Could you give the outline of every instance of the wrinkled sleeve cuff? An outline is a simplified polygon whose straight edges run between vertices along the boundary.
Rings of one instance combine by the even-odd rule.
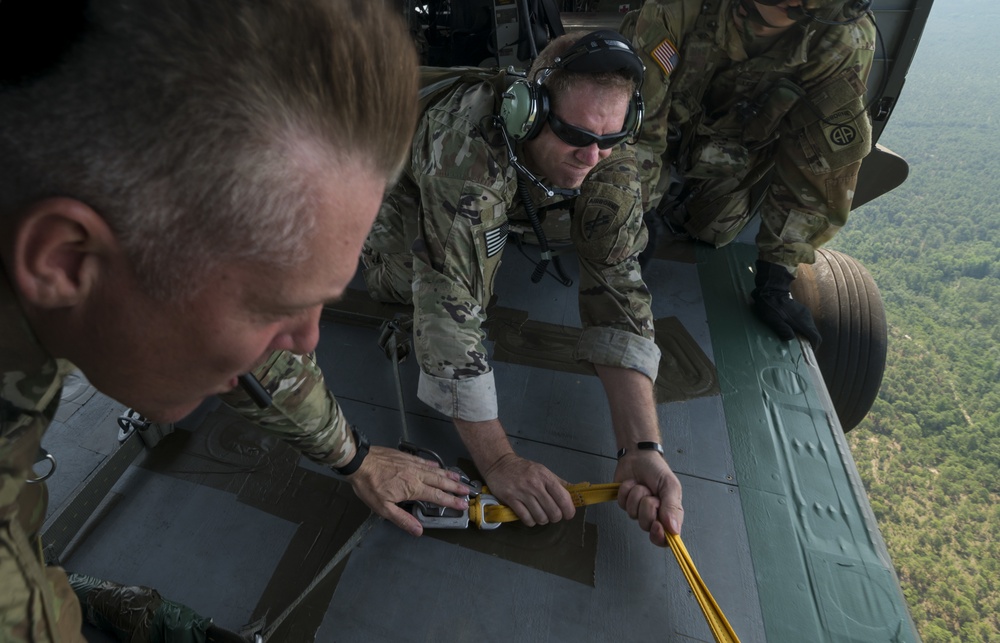
[[[498,404],[493,370],[475,377],[456,380],[436,377],[421,371],[417,391],[419,399],[446,416],[472,422],[492,420],[498,418]]]
[[[633,369],[645,375],[655,382],[659,368],[660,350],[653,340],[619,329],[604,327],[590,327],[583,330],[575,350],[575,359],[593,364]]]

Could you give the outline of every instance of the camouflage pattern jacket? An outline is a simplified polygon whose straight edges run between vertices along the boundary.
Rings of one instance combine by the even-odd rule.
[[[0,266],[0,640],[7,642],[66,640],[80,641],[80,608],[63,572],[57,568],[43,568],[38,559],[38,551],[30,543],[30,538],[38,533],[45,517],[48,496],[44,484],[28,484],[26,480],[35,478],[32,468],[44,433],[53,420],[60,398],[63,380],[74,368],[69,362],[52,358],[41,348],[27,324],[4,270]]]
[[[413,294],[415,347],[421,367],[418,397],[444,414],[473,422],[498,418],[493,372],[487,360],[482,326],[509,229],[514,223],[528,220],[519,196],[517,175],[492,115],[497,113],[498,92],[491,83],[462,84],[437,98],[425,111],[415,134],[409,168],[387,201],[395,203],[401,217],[417,220],[416,240],[413,245]],[[598,165],[586,179],[571,209],[568,232],[580,260],[579,306],[583,329],[574,357],[588,363],[636,369],[655,380],[660,354],[654,342],[650,295],[642,279],[636,256],[648,239],[642,220],[638,172],[633,152],[623,146]],[[539,209],[556,201],[529,184],[532,200]],[[542,227],[560,223],[551,216]]]
[[[42,437],[52,420],[59,402],[63,380],[74,368],[69,362],[52,358],[41,348],[28,326],[5,273],[0,267],[0,370],[0,470],[0,523],[19,519],[26,534],[31,534],[40,527],[44,515],[26,515],[23,508],[19,511],[18,498],[24,488],[26,479],[35,477],[31,468],[35,461]]]
[[[733,21],[739,0],[649,0],[642,9],[627,16],[621,28],[647,63],[643,91],[646,113],[637,149],[646,206],[656,206],[666,187],[666,167],[673,164],[685,179],[761,176],[773,165],[773,179],[761,209],[762,220],[776,235],[772,248],[762,248],[761,259],[789,265],[813,261],[811,248],[792,248],[782,229],[801,228],[793,237],[823,236],[811,244],[814,248],[830,238],[847,221],[861,161],[871,148],[871,126],[863,98],[874,54],[875,29],[867,17],[848,25],[825,25],[806,20],[769,39],[752,35]],[[843,21],[845,15],[830,16]]]

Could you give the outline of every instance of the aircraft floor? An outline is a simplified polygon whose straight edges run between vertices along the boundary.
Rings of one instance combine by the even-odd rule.
[[[646,536],[614,503],[592,506],[565,523],[532,529],[513,523],[490,532],[441,530],[414,539],[384,521],[377,524],[278,630],[271,641],[609,641],[713,641],[711,633],[671,553],[650,545]],[[366,509],[334,474],[300,458],[285,445],[254,431],[228,410],[220,406],[138,457],[62,562],[69,569],[122,583],[146,585],[233,630],[258,619],[274,622],[368,517]],[[761,554],[761,515],[745,517],[747,507],[775,511],[743,497],[742,477],[752,477],[745,455],[732,452],[733,424],[755,424],[724,400],[727,391],[747,390],[725,372],[695,389],[695,395],[658,404],[666,456],[683,482],[686,514],[683,537],[698,569],[742,641],[800,641],[774,621],[797,617],[768,606],[774,583],[797,575],[778,569],[782,555],[796,559],[795,551]],[[611,482],[615,463],[609,412],[599,380],[553,360],[551,369],[514,354],[509,360],[494,359],[501,417],[517,453],[544,463],[568,481]],[[329,385],[350,417],[376,444],[392,446],[403,436],[392,365],[377,345],[378,328],[325,320],[318,355]],[[688,244],[666,244],[644,274],[654,293],[654,317],[678,319],[677,369],[700,373],[703,359],[714,377],[718,348],[703,295],[700,259]],[[95,393],[81,404],[70,399],[44,442],[61,464],[51,482],[53,515],[87,474],[114,448],[115,419],[123,407]],[[549,279],[530,283],[531,264],[511,247],[498,280],[499,325],[569,329],[579,328],[576,292]],[[415,399],[417,364],[409,357],[399,366],[407,439],[436,452],[449,464],[472,467],[451,423]],[[878,536],[859,483],[853,490],[861,507],[844,510]],[[794,544],[798,531],[776,524]],[[848,453],[845,475],[857,477]],[[575,278],[575,259],[567,258],[567,271]],[[757,498],[762,492],[757,484],[746,490]],[[805,617],[823,620],[823,609]],[[663,395],[678,395],[666,384]],[[828,458],[842,461],[835,448]]]

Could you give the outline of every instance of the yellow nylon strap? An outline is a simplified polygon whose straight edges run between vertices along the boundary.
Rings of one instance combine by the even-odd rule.
[[[717,643],[739,643],[739,639],[698,572],[680,536],[666,532],[667,542],[687,580],[696,598]]]
[[[696,598],[717,643],[741,643],[730,624],[701,577],[680,536],[666,532],[667,542]],[[620,486],[619,482],[593,485],[585,482],[566,486],[573,500],[574,506],[579,507],[615,500]],[[499,523],[517,521],[518,517],[509,507],[501,505],[490,505],[483,508],[478,497],[470,500],[469,514],[470,522],[479,526],[479,518],[482,513],[486,522]],[[489,494],[488,488],[484,487],[483,494]]]
[[[570,493],[574,506],[581,507],[611,501],[617,498],[619,483],[595,484],[585,482],[566,486],[566,490]],[[485,508],[484,518],[486,522],[495,523],[513,522],[519,519],[512,509],[503,505],[490,505]],[[478,525],[479,513],[484,510],[476,497],[470,500],[469,516],[472,523]],[[484,487],[483,492],[489,494],[489,489]]]

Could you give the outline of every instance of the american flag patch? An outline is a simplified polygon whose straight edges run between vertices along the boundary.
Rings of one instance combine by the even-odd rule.
[[[509,226],[508,222],[504,222],[500,227],[485,232],[484,236],[486,244],[486,254],[488,258],[494,256],[503,250],[509,233]]]
[[[677,64],[679,56],[677,51],[673,44],[668,39],[664,39],[650,54],[668,77]]]

